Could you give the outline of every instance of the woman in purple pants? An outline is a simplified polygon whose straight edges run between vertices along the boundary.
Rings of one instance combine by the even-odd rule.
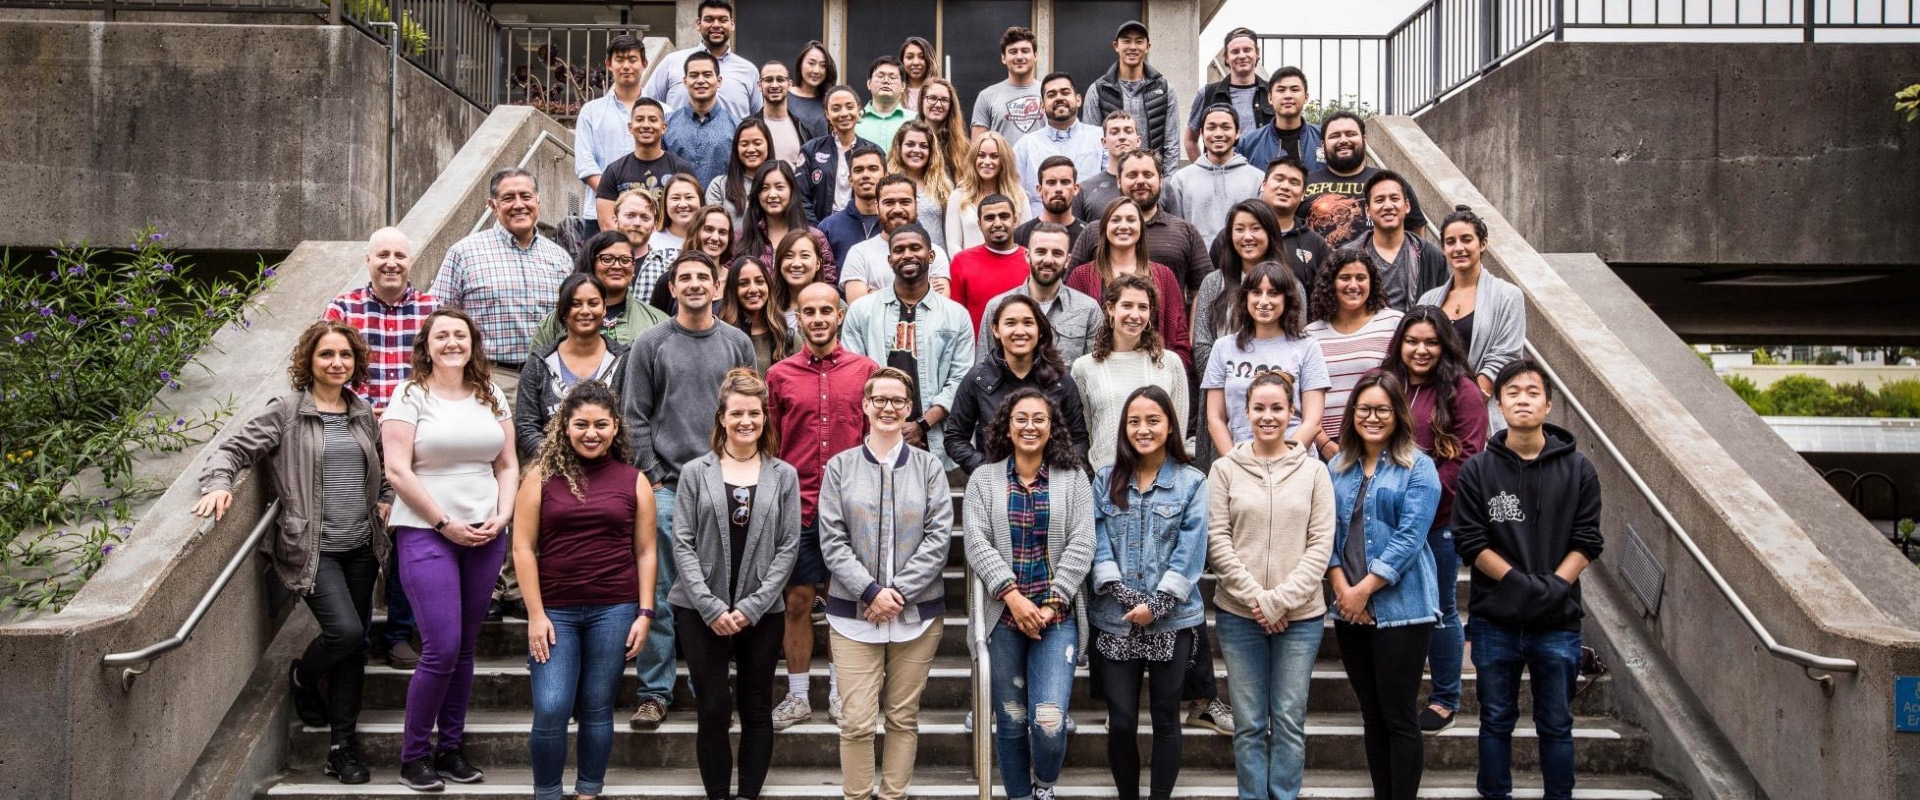
[[[443,309],[427,317],[412,352],[412,379],[398,390],[381,422],[387,478],[400,500],[391,517],[404,588],[413,606],[423,646],[407,695],[400,784],[419,791],[441,791],[442,779],[471,784],[485,777],[465,759],[461,745],[471,688],[476,640],[508,546],[504,535],[511,520],[518,471],[513,424],[506,397],[492,384],[478,326],[459,310]],[[429,744],[436,723],[440,733],[435,747]]]

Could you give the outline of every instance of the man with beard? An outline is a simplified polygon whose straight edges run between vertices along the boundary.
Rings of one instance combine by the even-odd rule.
[[[1010,198],[996,193],[983,198],[976,207],[977,220],[985,240],[981,245],[965,249],[953,255],[950,297],[967,308],[974,328],[979,329],[986,303],[995,296],[1019,283],[1028,273],[1027,259],[1021,247],[1013,241],[1013,228],[1017,213]]]
[[[1046,75],[1041,84],[1041,100],[1046,115],[1047,127],[1021,139],[1013,146],[1014,162],[1019,168],[1020,186],[1035,187],[1039,180],[1039,166],[1052,156],[1064,156],[1071,158],[1078,174],[1094,174],[1104,166],[1105,153],[1101,145],[1101,129],[1078,120],[1081,101],[1070,75],[1062,71]],[[1030,195],[1028,217],[1037,217],[1042,211],[1043,204],[1038,193]]]
[[[760,74],[752,63],[732,49],[735,21],[732,4],[727,0],[700,0],[697,11],[696,26],[700,34],[700,44],[668,54],[654,70],[643,92],[643,96],[656,99],[672,110],[687,105],[688,99],[684,81],[686,59],[696,52],[706,52],[716,59],[718,72],[722,77],[717,100],[737,119],[748,117],[762,108],[762,99],[756,88]]]
[[[1103,120],[1101,144],[1105,153],[1105,168],[1085,178],[1081,184],[1073,209],[1075,217],[1081,220],[1097,219],[1102,213],[1107,203],[1122,196],[1119,184],[1120,161],[1122,156],[1141,147],[1136,118],[1129,112],[1122,110],[1109,113]]]
[[[1211,241],[1227,224],[1228,213],[1233,205],[1258,194],[1263,181],[1261,171],[1253,167],[1233,149],[1239,134],[1238,120],[1232,108],[1223,104],[1207,109],[1203,115],[1201,138],[1204,145],[1203,157],[1176,171],[1168,181],[1163,201],[1168,208],[1192,221],[1204,241]]]
[[[1067,273],[1069,249],[1073,240],[1068,229],[1056,223],[1041,221],[1023,225],[1029,232],[1026,254],[1028,269],[1026,281],[988,300],[981,319],[991,319],[1001,303],[1010,296],[1023,295],[1036,300],[1053,328],[1056,348],[1064,362],[1069,364],[1088,351],[1091,341],[1104,321],[1103,311],[1097,299],[1062,284]],[[975,347],[975,362],[980,363],[986,360],[991,332],[984,326],[979,326]]]
[[[1441,249],[1407,228],[1407,221],[1413,214],[1412,194],[1404,179],[1393,172],[1374,169],[1362,188],[1366,202],[1364,209],[1371,223],[1369,235],[1358,238],[1341,248],[1361,250],[1372,255],[1379,268],[1381,291],[1389,307],[1403,311],[1409,310],[1423,293],[1446,283],[1449,278],[1449,268]]]
[[[1214,269],[1205,241],[1194,226],[1160,207],[1162,179],[1159,154],[1145,149],[1133,151],[1121,157],[1120,180],[1124,194],[1140,205],[1145,231],[1145,242],[1151,261],[1166,266],[1185,289],[1188,297],[1174,299],[1184,307],[1205,276]],[[1095,219],[1075,241],[1070,264],[1076,266],[1091,261],[1096,249],[1103,239],[1101,223]]]
[[[1380,169],[1366,165],[1365,121],[1352,112],[1340,111],[1329,115],[1322,125],[1325,166],[1319,169],[1310,169],[1300,210],[1304,222],[1323,237],[1331,247],[1339,248],[1368,234],[1370,222],[1364,210],[1364,186]],[[1410,209],[1406,224],[1416,231],[1426,226],[1426,220],[1409,193]]]
[[[1246,133],[1235,148],[1257,168],[1262,169],[1275,158],[1283,154],[1292,155],[1308,167],[1310,173],[1321,166],[1321,131],[1303,117],[1308,98],[1308,90],[1305,75],[1298,67],[1286,66],[1276,71],[1268,86],[1268,102],[1275,112],[1271,124]]]
[[[1079,236],[1085,226],[1076,215],[1080,186],[1077,181],[1078,170],[1071,158],[1056,155],[1049,157],[1040,163],[1034,195],[1039,200],[1040,210],[1034,217],[1014,228],[1014,241],[1025,248],[1034,229],[1043,222],[1063,226],[1068,233],[1071,241]]]
[[[1187,126],[1185,148],[1188,159],[1198,159],[1202,151],[1199,145],[1203,110],[1215,104],[1228,105],[1237,115],[1240,131],[1251,131],[1269,124],[1275,115],[1268,99],[1268,84],[1260,79],[1256,71],[1260,63],[1261,52],[1257,34],[1249,28],[1239,27],[1227,33],[1223,46],[1228,75],[1220,81],[1204,85],[1195,96]]]
[[[882,233],[852,246],[846,253],[846,261],[840,262],[839,281],[849,303],[867,294],[884,290],[893,279],[888,241],[890,233],[917,220],[917,186],[905,175],[893,174],[881,178],[877,185],[877,207]],[[951,275],[951,265],[947,253],[929,240],[930,280],[933,290],[944,296],[948,294]]]
[[[1155,153],[1161,160],[1161,168],[1164,173],[1178,165],[1182,147],[1182,128],[1177,95],[1163,75],[1146,63],[1151,44],[1147,27],[1139,21],[1129,20],[1116,30],[1113,47],[1117,57],[1114,65],[1089,85],[1083,116],[1088,123],[1100,120],[1113,111],[1126,110],[1135,115],[1145,148]]]
[[[940,430],[966,372],[974,363],[972,332],[965,307],[932,291],[929,269],[935,249],[927,231],[915,222],[906,222],[886,235],[888,262],[894,276],[888,284],[850,303],[843,332],[845,347],[915,377],[915,384],[910,389],[910,422],[905,433],[908,444],[938,453],[948,471],[956,466],[946,455]]]
[[[763,108],[752,116],[766,123],[770,131],[774,156],[793,165],[797,170],[804,166],[800,151],[805,143],[823,134],[824,130],[815,129],[799,116],[789,111],[787,100],[793,82],[787,65],[778,61],[770,61],[760,67],[759,86],[763,101]]]
[[[852,199],[845,207],[822,220],[818,226],[829,242],[835,264],[844,266],[849,249],[881,232],[878,214],[877,195],[878,182],[885,173],[885,157],[877,148],[861,142],[848,153],[849,181]]]

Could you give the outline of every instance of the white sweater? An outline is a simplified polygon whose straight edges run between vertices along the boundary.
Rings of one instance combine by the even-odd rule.
[[[1111,353],[1105,361],[1095,361],[1091,353],[1076,359],[1070,367],[1071,375],[1078,387],[1088,429],[1089,459],[1095,469],[1113,464],[1126,400],[1134,390],[1147,385],[1156,385],[1167,391],[1174,404],[1176,419],[1172,435],[1184,439],[1189,405],[1186,379],[1180,358],[1170,351],[1163,351],[1159,367],[1155,365],[1144,350]]]

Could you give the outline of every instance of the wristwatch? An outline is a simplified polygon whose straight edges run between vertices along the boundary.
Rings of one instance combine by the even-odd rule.
[[[916,423],[922,432],[927,434],[931,429],[931,425],[924,417],[916,421]]]
[[[656,614],[655,610],[651,608],[642,607],[637,609],[638,615],[650,619],[656,619]]]
[[[444,517],[433,525],[433,529],[437,532],[443,532],[446,525],[450,522],[449,518]]]

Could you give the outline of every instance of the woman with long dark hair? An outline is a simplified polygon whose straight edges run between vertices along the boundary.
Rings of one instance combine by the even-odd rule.
[[[1206,394],[1206,434],[1212,437],[1217,453],[1229,452],[1235,444],[1253,438],[1245,403],[1246,389],[1261,370],[1282,370],[1296,379],[1291,406],[1297,410],[1287,435],[1309,449],[1319,427],[1308,423],[1319,421],[1329,380],[1319,343],[1305,334],[1302,293],[1290,270],[1277,262],[1261,262],[1245,274],[1236,293],[1240,299],[1234,309],[1231,337],[1218,340],[1200,382]]]
[[[1441,228],[1442,248],[1451,270],[1446,283],[1420,296],[1418,304],[1441,306],[1465,349],[1483,398],[1487,399],[1490,430],[1496,432],[1505,428],[1504,418],[1494,409],[1493,380],[1504,366],[1521,357],[1525,341],[1525,300],[1518,287],[1483,270],[1480,260],[1488,243],[1488,225],[1470,207],[1461,205],[1445,218]]]
[[[1439,501],[1440,485],[1433,463],[1416,445],[1405,394],[1397,377],[1377,372],[1360,379],[1343,419],[1340,451],[1330,465],[1336,508],[1334,546],[1327,573],[1335,600],[1335,631],[1346,673],[1361,708],[1364,744],[1376,799],[1411,800],[1417,796],[1423,768],[1424,744],[1416,710],[1424,663],[1438,612],[1433,558],[1425,542]]]
[[[793,166],[778,160],[762,165],[753,176],[751,196],[744,207],[734,254],[755,257],[762,263],[773,263],[777,244],[792,231],[804,230],[814,239],[821,253],[821,273],[828,282],[835,279],[836,271],[831,248],[823,232],[807,223],[805,208],[797,192],[797,183]]]
[[[1133,274],[1145,279],[1155,287],[1159,300],[1156,323],[1166,347],[1179,356],[1184,364],[1192,364],[1188,320],[1184,304],[1184,289],[1168,267],[1151,261],[1145,239],[1145,223],[1139,204],[1130,198],[1122,197],[1109,202],[1101,215],[1101,240],[1097,243],[1092,260],[1073,269],[1065,280],[1067,286],[1093,297],[1105,297],[1105,283],[1120,275]]]
[[[485,776],[464,757],[463,738],[477,640],[506,551],[505,531],[513,516],[513,500],[520,477],[513,422],[504,393],[494,386],[479,327],[458,309],[441,309],[425,318],[411,356],[412,379],[402,386],[381,420],[386,477],[401,501],[391,514],[399,565],[422,639],[421,659],[408,686],[400,783],[418,791],[440,791],[443,778],[461,783],[481,782]],[[431,740],[436,724],[440,729],[437,743]]]
[[[1071,373],[1081,397],[1089,434],[1088,458],[1094,468],[1106,467],[1114,462],[1118,439],[1117,434],[1127,405],[1136,389],[1146,386],[1157,386],[1174,400],[1179,431],[1185,432],[1189,406],[1184,366],[1164,349],[1157,325],[1159,296],[1153,285],[1137,275],[1122,275],[1106,283],[1105,323],[1098,328],[1090,351],[1071,364]]]
[[[994,336],[987,359],[971,368],[956,393],[952,410],[945,421],[944,448],[960,469],[969,472],[987,460],[984,452],[990,432],[981,422],[992,419],[1009,396],[1023,388],[1034,388],[1045,394],[1060,409],[1059,437],[1084,459],[1089,445],[1078,387],[1073,383],[1056,349],[1052,327],[1039,303],[1026,295],[1009,295],[996,309],[989,323]]]
[[[1308,334],[1320,343],[1330,382],[1315,447],[1321,459],[1331,459],[1337,448],[1345,406],[1358,379],[1381,364],[1403,312],[1388,307],[1380,273],[1374,258],[1361,249],[1336,250],[1322,266],[1310,289]]]
[[[1267,261],[1284,261],[1285,256],[1278,219],[1263,201],[1252,199],[1236,204],[1230,211],[1220,239],[1230,244],[1227,248],[1217,250],[1212,256],[1216,269],[1207,275],[1195,295],[1191,338],[1195,363],[1205,365],[1217,337],[1228,332],[1240,282],[1247,271],[1257,264]]]
[[[709,205],[698,208],[691,217],[688,235],[683,248],[704,254],[717,265],[729,264],[735,251],[733,221],[722,206]],[[653,285],[649,303],[669,315],[675,313],[676,308],[669,285],[672,274],[670,270],[661,274]]]
[[[756,368],[762,375],[773,364],[791,355],[794,349],[792,333],[784,314],[778,311],[773,300],[774,277],[761,260],[743,254],[730,264],[725,277],[718,313],[721,320],[746,332],[753,341],[756,357]]]
[[[790,230],[779,242],[775,249],[773,264],[777,279],[774,283],[773,302],[776,309],[783,315],[790,330],[798,330],[796,307],[801,289],[812,283],[823,281],[821,267],[824,254],[830,253],[830,249],[821,247],[807,230]]]
[[[576,793],[587,798],[601,793],[613,743],[613,711],[624,665],[641,650],[657,611],[652,607],[656,575],[655,512],[651,485],[632,462],[617,390],[595,379],[576,385],[555,410],[518,493],[512,548],[515,568],[528,610],[529,675],[535,716],[528,743],[536,800],[558,800],[562,795],[569,720],[578,718]]]
[[[1485,448],[1490,424],[1463,347],[1442,308],[1422,304],[1407,311],[1388,346],[1380,371],[1395,376],[1408,388],[1410,421],[1417,445],[1434,461],[1441,489],[1440,500],[1426,540],[1434,559],[1439,616],[1428,652],[1431,689],[1426,706],[1420,710],[1418,719],[1422,732],[1435,733],[1451,728],[1460,705],[1464,634],[1457,606],[1457,582],[1460,563],[1453,539],[1451,511],[1462,464]]]
[[[702,208],[704,189],[694,175],[679,172],[667,180],[660,192],[661,216],[663,220],[651,237],[653,249],[665,251],[663,258],[669,265],[682,249],[691,246],[688,241],[693,235],[696,213]],[[645,287],[652,284],[643,281],[637,285]]]
[[[723,206],[734,220],[737,228],[743,228],[743,214],[748,205],[748,190],[760,168],[773,157],[772,133],[765,122],[757,117],[750,117],[739,122],[734,133],[729,160],[725,171],[708,182],[704,192],[704,203]]]
[[[935,131],[926,120],[914,119],[903,124],[896,133],[887,157],[887,172],[903,174],[914,182],[917,192],[917,221],[929,231],[936,247],[946,248],[944,217],[947,200],[954,188],[950,170],[941,151]]]
[[[828,131],[824,110],[825,97],[829,89],[838,84],[838,70],[835,60],[824,44],[816,39],[808,42],[796,56],[792,64],[793,85],[788,92],[787,106],[790,115],[802,121],[810,131]]]
[[[365,784],[371,777],[357,737],[374,585],[391,546],[384,529],[393,500],[383,477],[381,441],[372,407],[353,389],[366,383],[370,350],[356,328],[327,319],[310,324],[296,344],[288,370],[292,392],[269,400],[264,409],[216,448],[201,471],[201,496],[192,508],[195,515],[220,519],[230,507],[237,474],[255,464],[268,463],[272,494],[281,504],[277,526],[265,545],[275,580],[306,603],[321,630],[289,668],[290,691],[298,718],[308,727],[329,727],[331,742],[324,771],[344,784]]]
[[[564,322],[566,334],[561,340],[536,349],[520,371],[514,413],[520,458],[531,460],[547,437],[548,424],[562,402],[577,385],[591,380],[609,383],[617,393],[624,382],[625,370],[620,368],[627,348],[612,340],[604,331],[606,285],[593,274],[575,272],[563,280],[558,293],[555,316]],[[624,240],[613,247],[624,246]]]
[[[679,576],[669,596],[698,706],[695,752],[707,798],[758,798],[772,758],[773,679],[785,634],[784,589],[796,557],[800,532],[798,472],[777,457],[778,437],[767,417],[769,395],[765,382],[751,370],[736,367],[727,374],[720,388],[710,451],[683,467],[676,495],[672,549]],[[728,729],[736,710],[740,718],[738,791],[732,786],[734,757]],[[730,687],[729,666],[737,670],[737,682]]]
[[[1151,798],[1170,798],[1178,774],[1181,756],[1180,713],[1189,664],[1206,618],[1197,585],[1206,560],[1208,494],[1204,475],[1190,465],[1172,398],[1157,386],[1145,386],[1129,394],[1119,425],[1115,461],[1095,474],[1094,486],[1102,493],[1095,505],[1096,537],[1090,618],[1096,630],[1094,645],[1101,657],[1091,663],[1108,705],[1108,758],[1121,800],[1138,800],[1140,763],[1137,735],[1141,686],[1144,675],[1152,721]]]
[[[1095,545],[1093,496],[1081,456],[1072,446],[1059,408],[1039,388],[1023,387],[1010,393],[985,426],[987,461],[971,472],[964,498],[964,539],[967,562],[987,587],[982,618],[992,627],[987,636],[987,654],[996,677],[992,690],[996,753],[1008,798],[1051,798],[1065,761],[1069,703],[1079,644],[1085,641],[1085,608],[1080,593],[1092,562]],[[976,641],[971,614],[968,642]]]
[[[902,79],[904,86],[904,106],[910,109],[917,108],[920,95],[929,79],[941,77],[938,57],[932,44],[923,37],[911,36],[905,39],[898,53],[902,68]]]

